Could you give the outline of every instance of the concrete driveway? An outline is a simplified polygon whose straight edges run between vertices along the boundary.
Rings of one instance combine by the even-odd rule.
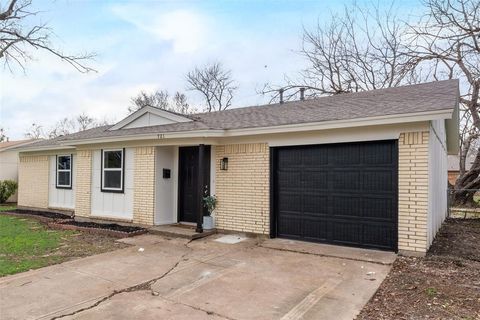
[[[8,277],[0,278],[0,319],[204,319],[352,319],[374,293],[389,271],[396,255],[388,253],[274,239],[270,240],[248,239],[232,244],[215,241],[223,235],[217,235],[192,242],[182,239],[170,239],[158,236],[146,235],[121,241],[131,243],[132,247],[85,258]],[[235,240],[234,236],[225,240]]]

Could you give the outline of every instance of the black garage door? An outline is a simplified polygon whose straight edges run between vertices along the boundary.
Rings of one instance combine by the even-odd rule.
[[[392,141],[383,141],[272,148],[272,236],[311,241],[392,250],[397,251],[397,162],[398,156],[396,140]]]

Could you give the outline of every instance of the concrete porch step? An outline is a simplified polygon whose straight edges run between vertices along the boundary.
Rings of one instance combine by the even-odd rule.
[[[170,225],[164,225],[156,226],[148,228],[149,233],[154,234],[160,235],[168,237],[173,237],[189,239],[197,239],[205,237],[216,234],[216,229],[204,230],[203,233],[199,233],[195,232],[195,227],[187,225],[179,224],[172,224]]]

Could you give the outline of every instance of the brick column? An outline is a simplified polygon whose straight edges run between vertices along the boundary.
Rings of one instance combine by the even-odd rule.
[[[401,253],[409,254],[424,255],[427,249],[427,230],[428,208],[428,154],[429,132],[425,131],[422,132],[412,132],[402,133],[399,138],[398,149],[399,147],[399,203],[398,248]]]
[[[215,169],[216,167],[216,194],[218,202],[215,212],[216,227],[222,229],[264,234],[269,234],[269,187],[270,183],[269,150],[268,144],[264,143],[258,143],[254,144],[246,144],[222,145],[216,146]],[[220,170],[220,160],[226,156],[228,159],[228,170]]]
[[[76,181],[75,208],[75,216],[85,217],[89,217],[91,214],[91,194],[92,172],[92,150],[82,150],[77,152],[76,162],[72,165],[76,166]]]
[[[154,225],[155,195],[155,147],[136,147],[134,153],[134,190],[133,213],[133,222],[138,224],[149,225]]]

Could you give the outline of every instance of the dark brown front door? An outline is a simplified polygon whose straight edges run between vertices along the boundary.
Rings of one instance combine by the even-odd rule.
[[[200,204],[200,197],[203,197],[204,190],[199,190],[198,185],[199,163],[199,147],[196,146],[192,147],[183,147],[179,148],[179,185],[178,218],[179,222],[196,222],[197,220],[198,211],[204,208],[199,208]],[[204,181],[207,181],[206,185],[207,190],[209,188],[210,162],[210,147],[206,145],[203,163],[206,165],[203,167]]]

